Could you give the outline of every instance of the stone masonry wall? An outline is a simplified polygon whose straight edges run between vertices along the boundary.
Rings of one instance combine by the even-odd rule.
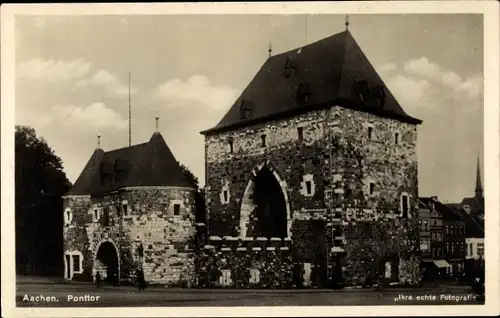
[[[169,188],[140,188],[127,190],[101,197],[83,200],[76,198],[65,198],[65,207],[71,207],[74,216],[72,224],[65,227],[64,237],[66,250],[73,249],[80,251],[84,256],[83,262],[87,280],[92,278],[94,261],[100,244],[105,241],[112,242],[119,251],[120,277],[121,281],[132,281],[137,267],[142,266],[145,274],[145,278],[149,283],[173,285],[189,285],[195,277],[194,268],[194,238],[196,233],[194,219],[194,190],[182,188],[167,187]],[[104,207],[109,208],[110,218],[108,227],[103,224]],[[179,214],[174,216],[174,204],[179,204]],[[95,218],[96,210],[100,215],[100,219]],[[126,205],[126,213],[123,212]]]
[[[416,145],[417,130],[416,126],[340,107],[334,107],[329,110],[310,112],[291,119],[281,120],[205,137],[207,186],[208,226],[209,235],[224,236],[244,236],[239,227],[241,201],[253,169],[266,162],[274,168],[282,180],[281,184],[287,194],[291,215],[290,237],[295,245],[293,258],[295,263],[310,261],[321,267],[318,260],[325,259],[324,255],[312,256],[300,251],[324,249],[328,236],[322,240],[305,235],[301,229],[308,229],[299,222],[324,220],[328,234],[334,226],[334,239],[328,243],[335,246],[335,252],[343,255],[343,276],[346,285],[357,285],[370,278],[380,278],[381,272],[372,273],[363,268],[374,262],[386,262],[388,258],[397,260],[400,282],[418,283],[420,276],[418,269],[418,213],[415,207],[418,196]],[[401,202],[403,193],[409,197],[409,212],[406,218],[401,217]],[[305,180],[312,180],[313,194],[308,196],[304,192]],[[229,191],[228,202],[221,201],[221,193],[225,190]],[[261,135],[266,135],[266,147],[261,146]],[[303,140],[299,140],[298,127],[302,127]],[[233,142],[233,152],[230,152],[229,140]],[[384,241],[380,241],[380,235],[386,237]],[[367,137],[370,128],[372,138]],[[358,229],[368,226],[368,230]]]

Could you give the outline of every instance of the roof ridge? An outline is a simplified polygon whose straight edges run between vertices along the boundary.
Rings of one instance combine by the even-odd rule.
[[[128,146],[123,147],[110,150],[106,151],[103,152],[106,154],[108,154],[116,151],[128,149],[139,146],[143,146],[149,143],[149,141],[147,142],[145,142]]]
[[[349,33],[348,29],[347,31],[346,29],[344,32],[343,30],[344,36],[342,50],[340,65],[338,77],[338,83],[340,83],[342,82],[343,72],[344,74],[345,58],[347,53],[346,50],[346,46],[347,36]],[[336,86],[336,96],[338,96],[340,91],[341,86],[340,84]]]

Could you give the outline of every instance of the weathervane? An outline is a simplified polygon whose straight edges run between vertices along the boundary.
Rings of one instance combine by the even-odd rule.
[[[159,115],[155,116],[156,124],[156,132],[158,132],[158,124],[159,116],[157,116]]]
[[[271,57],[272,53],[272,44],[270,41],[268,47],[269,57]]]
[[[347,14],[345,17],[345,22],[346,30],[348,30],[349,24],[349,17]]]

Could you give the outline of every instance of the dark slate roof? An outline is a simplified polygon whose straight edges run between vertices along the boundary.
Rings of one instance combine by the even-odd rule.
[[[446,205],[436,200],[435,204],[435,208],[438,213],[442,215],[443,219],[446,221],[462,221],[462,219],[459,213],[454,210]]]
[[[467,237],[478,238],[484,238],[484,223],[482,222],[472,215],[468,213],[464,210],[464,209],[460,208],[456,210],[460,215],[466,226],[466,235]]]
[[[268,58],[252,80],[222,119],[215,127],[201,133],[208,134],[289,116],[315,109],[336,105],[395,119],[414,124],[420,124],[421,120],[408,116],[383,82],[348,30],[342,32],[302,47],[285,52]],[[380,106],[373,101],[364,103],[353,95],[353,89],[357,80],[366,80],[372,90],[379,86],[384,89],[385,97],[385,102]],[[296,98],[300,85],[308,87],[310,94],[307,104],[301,102]],[[240,109],[243,105],[250,107],[250,115],[245,119],[241,119]],[[288,62],[295,70],[291,76],[285,76],[285,66]]]
[[[170,186],[187,187],[196,188],[185,177],[178,163],[160,133],[155,133],[148,142],[106,152],[100,149],[96,149],[77,180],[67,195],[97,195],[117,190],[126,187],[155,186]]]

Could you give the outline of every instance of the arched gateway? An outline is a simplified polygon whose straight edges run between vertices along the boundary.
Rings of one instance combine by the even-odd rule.
[[[288,198],[286,182],[280,176],[277,170],[268,160],[253,169],[242,198],[240,212],[240,237],[265,237],[269,238],[273,237],[284,238],[290,237],[291,216]]]
[[[104,240],[97,247],[94,259],[93,271],[94,275],[99,271],[102,279],[111,283],[118,283],[120,280],[120,260],[118,248],[116,247],[115,243],[109,240]]]

